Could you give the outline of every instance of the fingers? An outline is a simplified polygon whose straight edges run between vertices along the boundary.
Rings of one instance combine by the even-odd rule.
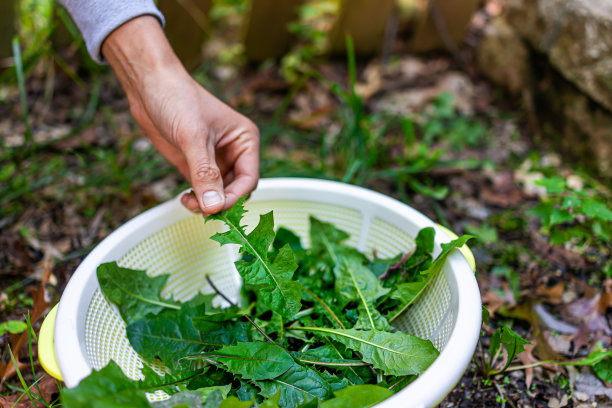
[[[246,176],[237,177],[225,190],[226,200],[224,209],[231,208],[238,200],[240,198],[246,195],[255,189],[258,180],[255,178]]]
[[[259,179],[259,146],[258,139],[256,136],[246,147],[236,160],[233,171],[233,178],[226,186],[225,191],[226,201],[224,209],[229,208],[235,204],[238,199],[254,190]]]
[[[220,170],[215,161],[214,148],[207,137],[198,136],[192,136],[189,143],[181,147],[185,155],[189,171],[189,175],[192,187],[195,194],[194,198],[202,212],[206,214],[213,214],[222,210],[225,205],[225,196],[223,190],[223,182]],[[183,202],[187,208],[194,210],[193,206],[194,200],[187,198]]]
[[[182,205],[192,212],[201,212],[201,210],[198,201],[195,196],[195,195],[190,192],[182,195],[181,200]],[[235,177],[233,169],[223,174],[223,182],[225,186],[229,186],[233,181]],[[226,198],[224,210],[234,205],[236,201],[229,201],[226,192]],[[222,170],[224,168],[221,166]]]
[[[201,210],[198,201],[194,195],[190,193],[185,193],[181,198],[181,204],[189,210],[193,212],[201,212]]]

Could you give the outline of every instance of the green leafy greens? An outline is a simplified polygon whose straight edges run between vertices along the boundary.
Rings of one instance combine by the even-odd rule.
[[[290,317],[300,310],[301,290],[299,282],[292,280],[293,273],[297,267],[291,247],[287,244],[278,250],[278,254],[271,261],[268,257],[269,249],[275,237],[273,216],[271,212],[260,216],[260,221],[250,234],[246,234],[244,227],[239,224],[245,212],[243,205],[245,198],[243,198],[228,211],[206,217],[206,221],[219,220],[224,222],[229,230],[225,232],[216,234],[211,238],[222,244],[240,244],[242,252],[250,256],[250,260],[244,259],[236,263],[236,268],[242,277],[247,288],[257,290],[265,304],[274,311],[286,317]]]
[[[434,230],[428,227],[419,233],[412,250],[389,259],[371,259],[345,243],[350,235],[331,224],[310,216],[310,248],[304,248],[298,235],[282,227],[275,232],[272,212],[262,215],[250,233],[241,223],[245,212],[243,198],[231,210],[207,217],[207,221],[223,222],[228,229],[211,237],[221,244],[238,244],[241,257],[234,265],[244,282],[240,302],[224,309],[213,307],[212,298],[219,295],[230,301],[209,281],[216,294],[199,294],[185,303],[161,297],[168,275],[150,277],[144,272],[120,267],[115,263],[101,264],[97,271],[99,283],[106,298],[116,305],[127,326],[126,333],[131,345],[145,361],[142,381],[132,381],[113,360],[100,371],[95,371],[75,388],[61,391],[65,407],[156,407],[160,408],[249,407],[370,407],[399,391],[425,370],[440,355],[431,342],[396,330],[392,323],[422,296],[426,289],[439,275],[448,256],[470,238],[465,236],[443,245],[441,254],[433,260]],[[513,353],[523,348],[508,332],[500,333],[498,344]],[[148,402],[147,393],[165,391],[170,397],[163,402]],[[161,376],[152,367],[164,367],[165,375]]]

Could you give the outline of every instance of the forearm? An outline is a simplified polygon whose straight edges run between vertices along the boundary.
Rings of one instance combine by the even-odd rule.
[[[125,23],[112,32],[102,44],[102,53],[112,67],[129,97],[133,98],[147,88],[147,82],[154,80],[161,75],[186,75],[185,70],[173,51],[165,36],[161,27],[157,20],[151,16],[140,16]]]
[[[88,50],[92,58],[97,62],[103,62],[101,52],[101,45],[107,36],[121,25],[130,20],[143,15],[148,15],[155,16],[157,20],[157,24],[163,24],[163,16],[156,7],[153,0],[58,0],[68,11],[71,15],[84,38]]]

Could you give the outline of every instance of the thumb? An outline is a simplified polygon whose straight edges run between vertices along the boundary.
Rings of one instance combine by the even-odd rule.
[[[214,149],[208,151],[200,147],[186,149],[185,155],[189,170],[190,179],[192,188],[197,198],[199,206],[204,214],[213,214],[223,210],[225,203],[225,196],[223,192],[223,182],[220,170],[215,162]]]

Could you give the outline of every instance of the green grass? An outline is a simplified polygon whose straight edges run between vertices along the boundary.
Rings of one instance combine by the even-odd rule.
[[[14,404],[18,404],[22,399],[26,398],[31,402],[32,406],[43,406],[50,408],[60,406],[59,399],[52,401],[46,401],[39,387],[39,382],[48,375],[46,373],[39,377],[36,368],[37,364],[34,359],[33,347],[38,341],[37,337],[31,323],[29,313],[25,320],[26,328],[28,336],[27,342],[29,362],[29,368],[31,371],[32,377],[29,386],[24,376],[27,374],[20,369],[12,349],[8,344],[8,351],[21,387],[12,385],[5,383],[12,392],[19,394]],[[61,385],[58,381],[58,388],[61,389]],[[37,391],[35,394],[33,391]]]

